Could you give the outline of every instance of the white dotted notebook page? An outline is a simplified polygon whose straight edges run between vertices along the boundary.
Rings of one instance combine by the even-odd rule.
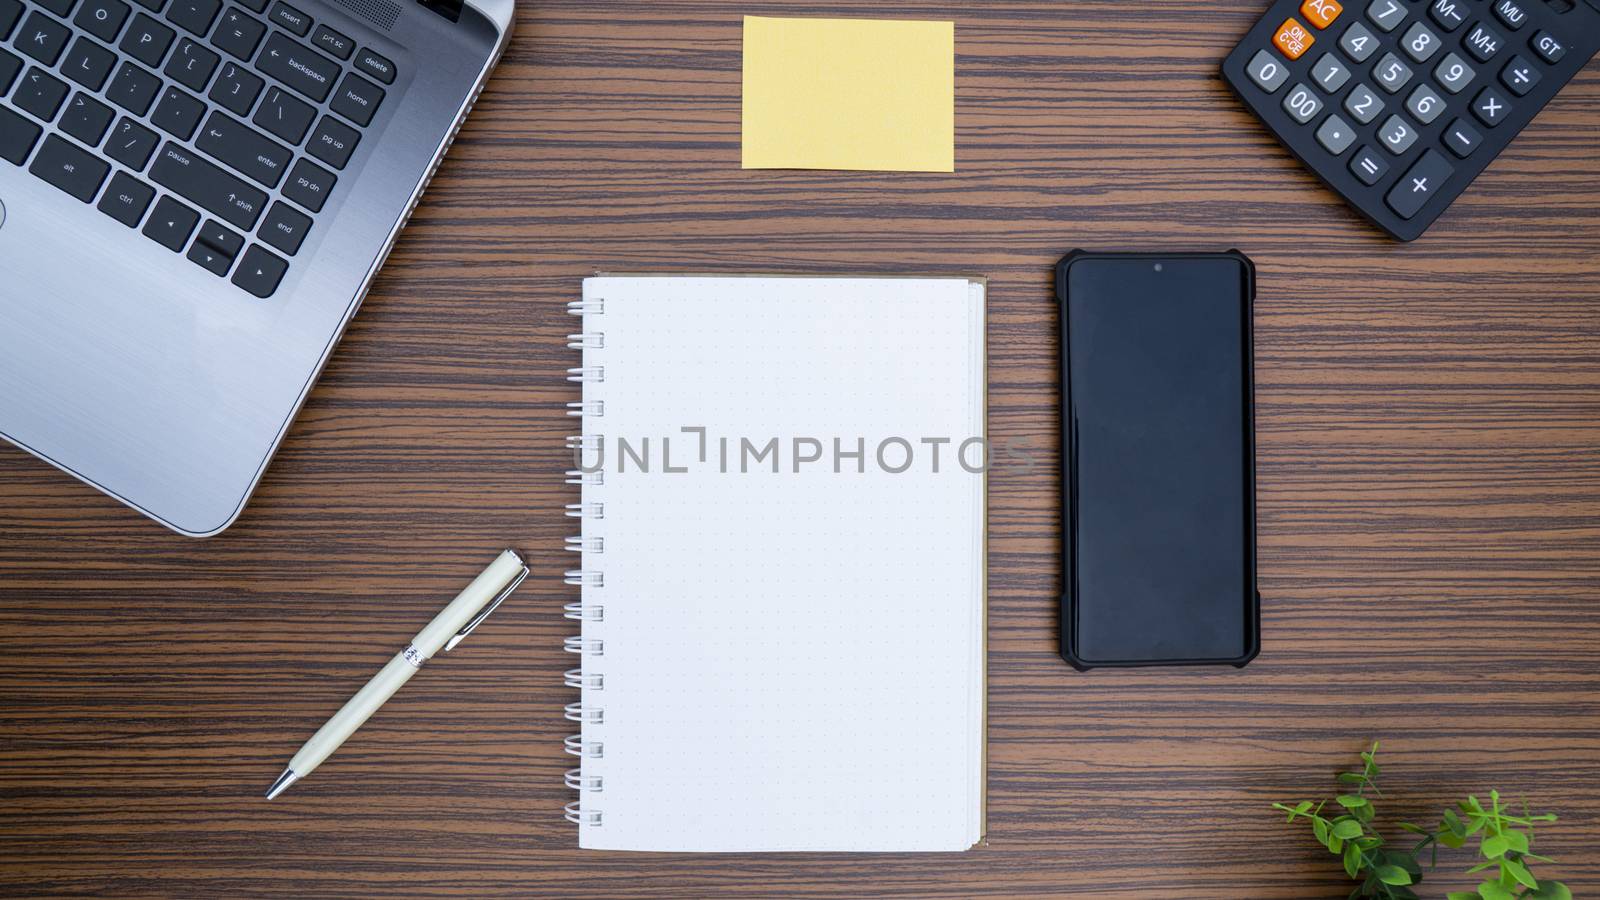
[[[985,476],[960,464],[982,467],[986,385],[983,284],[967,279],[600,277],[584,282],[584,432],[603,449],[584,454],[584,468],[600,470],[583,489],[583,539],[584,603],[580,844],[584,848],[659,851],[956,851],[971,848],[983,835],[984,737]]]

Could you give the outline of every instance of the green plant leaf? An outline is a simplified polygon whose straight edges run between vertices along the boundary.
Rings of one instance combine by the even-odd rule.
[[[1349,772],[1338,773],[1337,779],[1339,782],[1359,784],[1365,783],[1366,779],[1361,773]]]
[[[1480,863],[1467,870],[1467,874],[1472,874],[1492,868],[1497,868],[1499,864],[1498,860],[1492,860]]]
[[[1362,859],[1362,854],[1359,848],[1354,844],[1350,844],[1345,847],[1343,855],[1343,867],[1348,876],[1353,879],[1358,877]]]
[[[1415,834],[1425,836],[1429,834],[1429,832],[1417,825],[1411,823],[1401,822],[1398,827],[1405,831]]]
[[[1412,883],[1412,875],[1398,865],[1384,865],[1377,868],[1378,879],[1387,885],[1408,885]]]
[[[1454,810],[1447,809],[1442,816],[1447,830],[1453,834],[1465,836],[1465,827]]]
[[[1465,845],[1466,839],[1465,835],[1459,835],[1448,833],[1439,834],[1438,841],[1439,843],[1451,849],[1458,849]]]
[[[1336,796],[1335,800],[1338,804],[1347,809],[1355,809],[1369,805],[1369,801],[1363,797],[1347,794]]]
[[[1527,835],[1521,831],[1511,830],[1509,829],[1503,832],[1501,836],[1505,839],[1510,849],[1519,853],[1527,853],[1529,849],[1529,841]]]
[[[1376,810],[1372,805],[1368,804],[1351,810],[1351,814],[1360,822],[1365,823],[1371,822],[1376,817]]]
[[[1540,885],[1523,863],[1516,860],[1507,859],[1502,862],[1502,870],[1508,872],[1521,884],[1527,887],[1537,889]]]
[[[1495,835],[1484,838],[1480,845],[1480,851],[1485,858],[1492,859],[1497,859],[1503,856],[1509,846],[1507,839],[1502,836]]]
[[[1344,841],[1336,836],[1330,835],[1329,840],[1327,845],[1329,850],[1333,853],[1338,854],[1342,852],[1344,845]]]
[[[1496,882],[1491,881],[1480,884],[1479,889],[1479,894],[1483,900],[1514,900],[1514,896],[1511,891]]]
[[[1539,888],[1525,895],[1528,900],[1571,900],[1572,896],[1571,892],[1564,883],[1553,881],[1546,881],[1541,883]]]
[[[1325,821],[1319,818],[1311,820],[1314,834],[1317,840],[1325,846],[1328,844],[1329,836],[1329,830]]]
[[[1335,837],[1346,840],[1358,837],[1364,832],[1361,823],[1352,819],[1341,819],[1334,822],[1332,832]]]
[[[1452,891],[1447,894],[1447,900],[1481,900],[1480,894],[1475,891]]]

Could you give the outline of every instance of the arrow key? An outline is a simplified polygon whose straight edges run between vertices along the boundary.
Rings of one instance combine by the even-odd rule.
[[[199,219],[199,215],[192,210],[170,197],[163,196],[157,203],[154,210],[142,231],[145,236],[175,252],[181,252]]]
[[[232,283],[259,298],[268,298],[275,292],[287,268],[288,263],[257,245],[251,245],[245,253],[232,279]]]
[[[187,254],[187,258],[191,261],[219,276],[226,276],[232,264],[232,257],[224,254],[202,241],[196,240]]]

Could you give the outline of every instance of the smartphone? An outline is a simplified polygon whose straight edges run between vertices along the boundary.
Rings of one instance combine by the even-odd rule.
[[[1259,597],[1256,584],[1252,314],[1255,286],[1254,265],[1241,253],[1170,255],[1079,253],[1069,254],[1057,267],[1057,290],[1062,309],[1063,446],[1067,455],[1062,488],[1065,525],[1061,653],[1077,669],[1117,666],[1209,664],[1246,665],[1259,650]]]

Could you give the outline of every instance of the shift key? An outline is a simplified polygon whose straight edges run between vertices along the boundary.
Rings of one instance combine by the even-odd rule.
[[[178,144],[166,142],[148,173],[150,179],[242,230],[250,231],[261,214],[267,199],[266,194],[226,171],[208,162]]]
[[[341,70],[338,63],[302,45],[295,43],[279,33],[274,33],[258,55],[256,65],[258,69],[319,103],[328,97]]]

